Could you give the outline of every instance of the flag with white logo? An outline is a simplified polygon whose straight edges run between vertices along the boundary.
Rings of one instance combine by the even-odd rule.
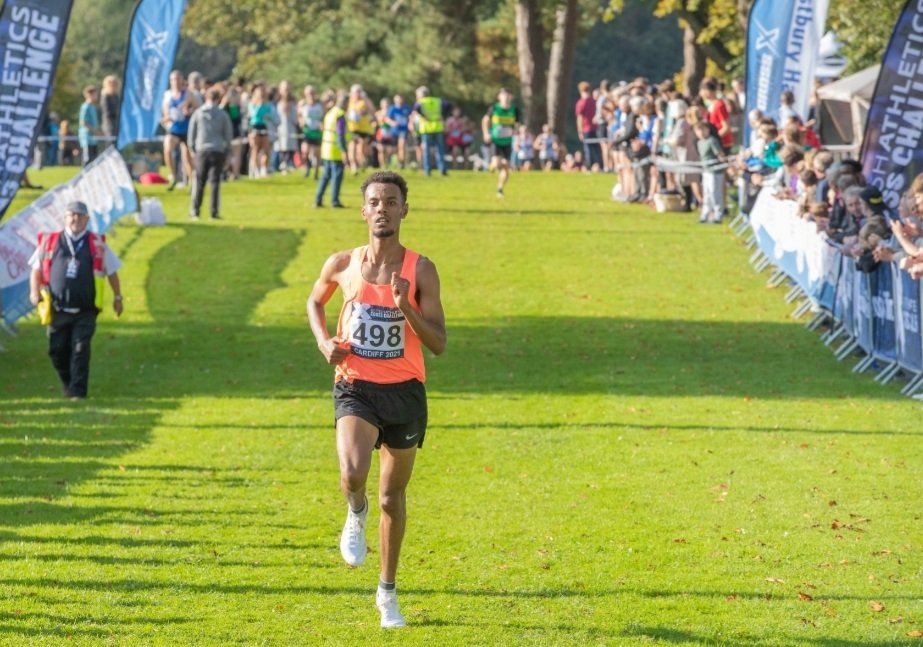
[[[123,92],[117,141],[119,150],[131,143],[153,138],[159,125],[162,97],[167,88],[179,40],[179,31],[186,4],[186,0],[139,0],[133,16],[124,76]]]
[[[52,85],[72,6],[72,0],[9,0],[3,4],[0,16],[0,218],[5,212],[19,187],[21,179],[30,163],[34,143],[44,124],[47,106],[52,94]]]
[[[903,191],[907,189],[915,176],[923,171],[923,148],[921,138],[923,131],[923,37],[923,0],[909,0],[897,22],[885,54],[868,114],[861,156],[864,174],[869,183],[879,188],[888,206],[896,210]]]
[[[795,98],[793,110],[806,121],[817,58],[827,16],[829,0],[756,0],[750,12],[747,35],[746,74],[746,111],[758,109],[764,114],[778,120],[782,91],[791,90]],[[749,141],[750,127],[747,123],[745,136]]]

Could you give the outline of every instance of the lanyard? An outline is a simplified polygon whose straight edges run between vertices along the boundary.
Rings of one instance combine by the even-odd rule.
[[[65,232],[64,236],[63,236],[68,247],[72,257],[75,258],[77,254],[82,248],[87,239],[88,235],[85,233],[78,241],[76,247],[70,236]]]

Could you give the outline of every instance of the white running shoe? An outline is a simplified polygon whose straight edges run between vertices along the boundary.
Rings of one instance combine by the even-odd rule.
[[[405,620],[399,610],[396,593],[396,590],[385,590],[378,588],[376,595],[376,605],[380,612],[381,616],[381,628],[393,628],[406,626]]]
[[[366,556],[367,548],[365,536],[365,529],[369,506],[366,499],[365,509],[360,513],[356,513],[348,506],[347,518],[341,535],[340,546],[342,556],[348,565],[357,567],[363,564]]]

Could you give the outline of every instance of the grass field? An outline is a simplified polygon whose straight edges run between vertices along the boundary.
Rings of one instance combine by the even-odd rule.
[[[788,318],[791,307],[747,266],[748,251],[725,227],[697,225],[693,217],[610,203],[608,177],[533,173],[513,176],[504,201],[495,199],[493,176],[461,173],[432,179],[409,173],[411,210],[401,238],[434,260],[441,275],[449,341],[446,354],[429,360],[430,427],[409,492],[410,521],[397,585],[408,629],[383,633],[372,601],[377,577],[377,533],[369,532],[370,559],[362,569],[346,568],[336,545],[346,507],[338,491],[330,396],[331,372],[316,349],[304,315],[304,300],[326,256],[365,241],[357,179],[346,179],[343,211],[311,209],[314,181],[292,176],[224,185],[222,222],[188,222],[187,193],[144,190],[163,199],[170,225],[143,230],[127,220],[109,241],[122,256],[126,312],[120,321],[104,312],[94,341],[90,399],[80,404],[62,400],[39,323],[25,320],[0,362],[0,645],[792,645],[865,647],[923,643],[923,549],[921,482],[923,406],[840,365],[812,332]],[[66,177],[48,170],[32,178],[48,186]],[[10,214],[39,193],[22,191]]]

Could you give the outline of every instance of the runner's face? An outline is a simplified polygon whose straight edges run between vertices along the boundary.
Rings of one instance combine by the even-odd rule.
[[[87,227],[89,220],[89,216],[67,212],[65,219],[65,225],[72,235],[76,236],[81,234]]]
[[[362,213],[373,236],[377,238],[387,238],[398,234],[401,220],[407,215],[407,206],[403,201],[400,190],[395,184],[373,183],[366,190]]]

